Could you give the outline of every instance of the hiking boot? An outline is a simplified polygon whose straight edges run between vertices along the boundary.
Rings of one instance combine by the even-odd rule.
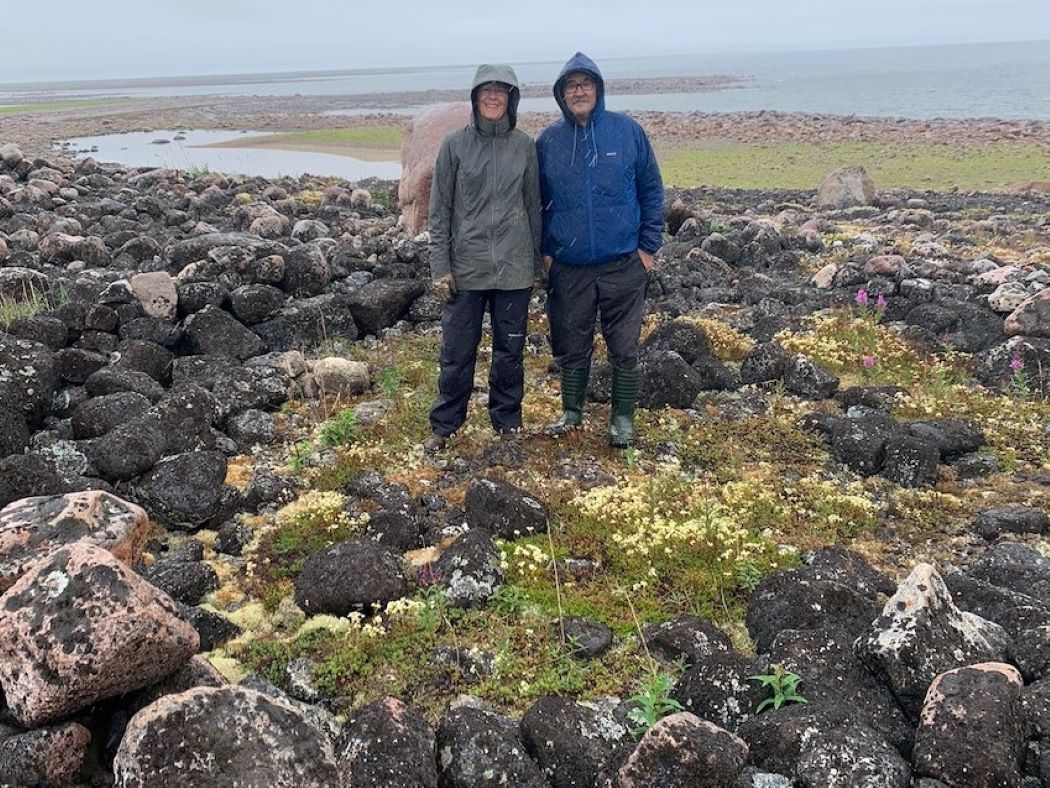
[[[637,369],[623,370],[614,368],[612,383],[612,405],[609,435],[610,445],[616,448],[627,448],[633,445],[635,440],[634,415],[640,384],[640,374]]]
[[[427,453],[436,453],[442,451],[447,444],[448,438],[437,433],[433,433],[423,444],[424,451]]]
[[[545,428],[546,434],[557,437],[581,426],[586,390],[589,377],[589,367],[580,369],[562,369],[561,374],[561,393],[563,413],[557,420]]]

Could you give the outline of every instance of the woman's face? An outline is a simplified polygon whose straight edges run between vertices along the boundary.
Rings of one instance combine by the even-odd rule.
[[[500,120],[507,112],[509,101],[509,87],[496,81],[480,85],[477,95],[477,107],[479,114],[485,119],[492,122]]]

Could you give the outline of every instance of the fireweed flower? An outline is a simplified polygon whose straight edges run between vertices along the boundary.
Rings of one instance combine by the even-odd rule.
[[[884,295],[880,293],[877,298],[876,303],[876,309],[881,310],[885,310],[887,306],[887,301]]]
[[[866,355],[862,357],[862,364],[865,369],[870,369],[875,366],[876,360],[874,356],[870,355]]]
[[[864,288],[860,288],[857,292],[854,299],[857,304],[861,306],[866,306],[869,302],[869,296],[868,291]]]

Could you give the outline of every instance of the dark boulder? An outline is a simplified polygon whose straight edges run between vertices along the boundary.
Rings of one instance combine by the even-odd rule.
[[[472,528],[485,530],[497,537],[510,540],[546,531],[548,518],[546,506],[525,490],[498,479],[485,477],[472,480],[467,490],[465,505],[467,523]]]
[[[413,302],[425,293],[425,286],[417,280],[393,279],[377,279],[365,285],[350,296],[349,307],[355,322],[363,334],[378,335],[381,330],[392,326],[407,313]]]
[[[79,439],[97,438],[126,422],[133,421],[147,411],[151,406],[150,400],[144,395],[129,391],[124,391],[91,398],[80,404],[74,411],[71,418],[71,424],[74,438]]]
[[[913,760],[917,773],[938,779],[950,785],[981,786],[1019,786],[1021,782],[1020,766],[1025,736],[1021,677],[1012,666],[999,663],[985,663],[952,670],[937,676],[930,685],[916,732]]]
[[[447,602],[456,607],[471,607],[484,604],[505,580],[505,573],[501,566],[501,553],[492,540],[491,534],[482,528],[464,533],[443,553],[434,566],[443,588]]]
[[[367,539],[344,542],[309,555],[295,583],[295,602],[309,615],[325,613],[340,616],[357,611],[371,612],[373,606],[382,606],[408,593],[408,585],[401,562],[401,554]]]
[[[647,731],[618,773],[620,785],[635,788],[663,788],[667,787],[716,788],[732,785],[748,760],[748,746],[741,738],[711,723],[686,712],[680,712],[663,718]]]
[[[135,493],[139,503],[156,519],[175,527],[193,529],[199,528],[217,513],[223,500],[223,485],[226,474],[226,459],[222,454],[212,451],[198,451],[179,454],[163,459],[135,484]]]
[[[229,313],[214,307],[208,306],[186,318],[184,328],[191,351],[196,354],[211,354],[231,356],[242,361],[266,352],[266,346],[257,334],[248,329]]]
[[[552,697],[541,697],[527,709],[521,720],[520,729],[525,747],[553,788],[572,788],[596,785],[599,773],[611,761],[622,761],[629,751],[632,743],[627,730],[613,717],[612,710],[590,703],[580,703],[568,698]]]
[[[550,784],[543,776],[538,766],[527,754],[516,724],[507,717],[474,705],[463,704],[448,710],[437,731],[437,746],[439,754],[439,774],[442,788],[484,788],[503,785],[519,788],[550,788]]]
[[[424,719],[414,713],[401,701],[392,697],[386,697],[372,702],[357,710],[347,721],[337,746],[336,755],[342,788],[372,788],[377,785],[392,788],[438,788],[436,741],[435,732]]]

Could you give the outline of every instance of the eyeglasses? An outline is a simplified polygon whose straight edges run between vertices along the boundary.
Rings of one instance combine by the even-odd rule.
[[[509,95],[511,88],[503,83],[493,82],[481,84],[478,90],[482,93]]]
[[[567,95],[571,95],[580,90],[586,93],[588,93],[595,89],[596,83],[590,79],[583,79],[564,83],[563,92]]]

